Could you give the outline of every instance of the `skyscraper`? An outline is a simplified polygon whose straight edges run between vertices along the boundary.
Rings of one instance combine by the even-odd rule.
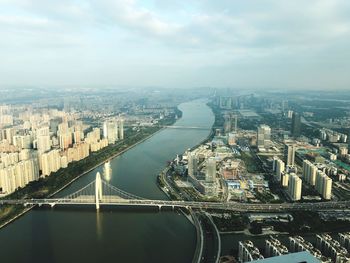
[[[285,162],[287,166],[294,166],[295,160],[295,158],[296,146],[292,144],[286,144],[284,148],[284,154]]]
[[[295,112],[293,112],[292,119],[291,133],[293,137],[299,137],[301,134],[301,117],[299,113]]]

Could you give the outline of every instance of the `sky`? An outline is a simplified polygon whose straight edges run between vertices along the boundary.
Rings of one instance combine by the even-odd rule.
[[[350,89],[350,0],[207,0],[92,0],[88,1],[66,0],[0,0],[0,86],[23,85],[27,86],[94,85],[98,86],[177,87],[212,87],[294,89]]]

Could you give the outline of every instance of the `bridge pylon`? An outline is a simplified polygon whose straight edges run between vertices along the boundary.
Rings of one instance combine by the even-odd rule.
[[[98,211],[100,207],[100,202],[102,199],[102,183],[101,176],[99,172],[98,171],[96,175],[95,186],[95,196],[96,210]]]

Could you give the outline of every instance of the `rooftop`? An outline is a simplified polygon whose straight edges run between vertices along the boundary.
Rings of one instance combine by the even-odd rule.
[[[296,263],[300,262],[311,263],[320,263],[320,261],[318,260],[309,253],[309,252],[304,251],[302,252],[293,253],[289,254],[275,257],[271,257],[266,259],[254,261],[251,262],[262,263],[279,263],[283,262],[288,263]]]

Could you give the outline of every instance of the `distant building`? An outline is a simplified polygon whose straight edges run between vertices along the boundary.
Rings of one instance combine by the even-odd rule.
[[[37,148],[39,153],[42,153],[50,150],[51,149],[51,145],[50,136],[48,135],[38,135],[37,137],[36,144],[36,148]]]
[[[54,172],[58,171],[61,167],[61,159],[60,155],[59,150],[55,149],[48,152],[44,153],[40,156],[41,160],[41,166],[42,176],[47,177],[45,176],[49,176],[52,172]]]
[[[257,134],[257,147],[267,147],[268,145],[268,143],[271,139],[271,128],[267,125],[261,125],[258,127]]]
[[[293,112],[292,119],[291,133],[293,137],[299,137],[301,134],[301,117],[299,113],[295,112]]]
[[[238,124],[238,115],[237,114],[233,116],[233,131],[236,132],[237,132]]]
[[[118,127],[116,122],[112,121],[105,121],[103,125],[103,137],[107,139],[109,144],[113,144],[117,141],[118,137]]]
[[[232,115],[228,114],[224,116],[224,130],[225,134],[227,134],[232,131],[232,121],[231,116]]]
[[[228,144],[231,146],[236,145],[236,133],[235,133],[232,132],[228,134]]]
[[[119,134],[119,139],[122,140],[124,139],[124,120],[120,118],[118,122]]]

